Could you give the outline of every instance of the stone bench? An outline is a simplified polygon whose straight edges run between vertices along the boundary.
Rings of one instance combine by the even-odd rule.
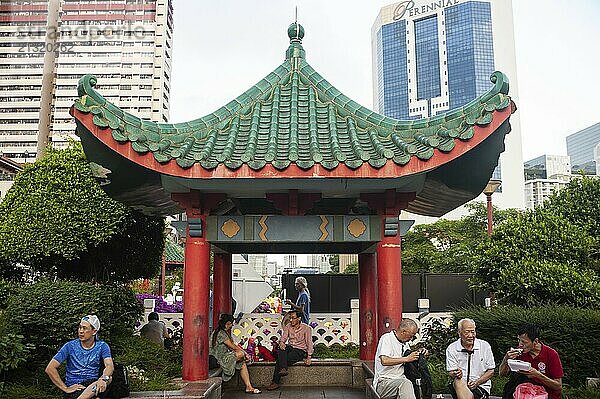
[[[373,386],[373,378],[366,378],[365,381],[365,394],[366,398],[371,399],[382,399],[379,395],[375,390]]]
[[[374,367],[374,361],[363,361],[362,366],[365,377],[365,389],[366,397],[370,399],[380,399],[380,397],[377,393],[373,387]],[[452,399],[452,396],[449,394],[433,394],[433,398],[448,399]],[[494,396],[490,396],[489,399],[503,399],[500,397]]]
[[[289,375],[282,378],[281,383],[286,386],[336,386],[362,389],[364,386],[364,373],[361,361],[354,359],[313,359],[311,366],[305,366],[302,361],[288,367]],[[271,383],[275,366],[275,362],[268,362],[262,361],[250,364],[248,368],[252,384],[257,387],[266,387]],[[244,387],[238,372],[234,377],[223,385],[223,389],[238,389]]]

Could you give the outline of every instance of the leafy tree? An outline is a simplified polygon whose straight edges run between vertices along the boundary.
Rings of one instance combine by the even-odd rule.
[[[598,306],[598,297],[600,293],[600,287],[596,282],[600,271],[598,229],[598,216],[600,212],[597,196],[600,191],[600,181],[584,178],[570,183],[568,187],[558,192],[542,207],[535,208],[507,221],[494,230],[491,240],[484,243],[480,248],[481,255],[477,262],[475,285],[482,289],[495,292],[499,300],[524,306],[534,306],[538,304],[556,303],[580,306]]]
[[[29,266],[34,272],[68,278],[92,281],[129,281],[139,277],[150,277],[158,273],[164,246],[164,219],[145,216],[108,197],[95,181],[80,144],[72,143],[67,149],[61,150],[49,148],[45,157],[28,166],[16,177],[15,182],[0,205],[0,264],[4,275],[17,272],[13,265],[20,264]]]
[[[478,261],[479,246],[488,240],[487,233],[487,209],[485,204],[479,203],[466,204],[470,213],[459,220],[451,220],[441,219],[432,224],[417,225],[403,237],[402,246],[402,263],[403,271],[407,273],[429,272],[444,273],[471,273],[475,269],[476,261]],[[494,224],[497,226],[515,217],[520,211],[514,209],[502,210],[494,208],[493,213]]]
[[[552,195],[544,204],[544,208],[552,211],[568,220],[572,223],[585,229],[590,236],[600,238],[600,180],[593,178],[583,176],[582,178],[573,179],[566,187]]]
[[[358,268],[359,266],[358,262],[353,262],[349,264],[345,267],[344,274],[358,274]]]

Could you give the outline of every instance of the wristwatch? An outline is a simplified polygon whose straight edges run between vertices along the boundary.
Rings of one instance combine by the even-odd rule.
[[[106,375],[102,375],[101,378],[103,381],[108,382],[110,380],[110,376]]]

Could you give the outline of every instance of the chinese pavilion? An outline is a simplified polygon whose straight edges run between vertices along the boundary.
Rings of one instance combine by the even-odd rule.
[[[208,378],[208,334],[210,251],[214,251],[214,317],[231,310],[231,253],[359,253],[360,357],[373,359],[379,335],[397,326],[402,314],[401,254],[399,218],[401,210],[438,217],[478,196],[486,186],[504,148],[504,136],[510,132],[509,118],[516,108],[508,95],[508,79],[499,71],[490,76],[493,85],[488,92],[459,109],[427,119],[402,121],[383,116],[359,105],[336,89],[307,63],[301,43],[305,29],[295,22],[287,31],[290,41],[284,62],[253,87],[213,113],[189,122],[173,124],[144,121],[115,107],[94,89],[96,78],[88,74],[79,81],[78,98],[71,109],[87,158],[107,170],[103,187],[110,196],[134,208],[153,215],[187,214],[184,274],[184,332],[183,379],[200,380]]]

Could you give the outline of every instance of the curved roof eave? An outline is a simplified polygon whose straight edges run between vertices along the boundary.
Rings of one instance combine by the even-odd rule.
[[[286,60],[269,75],[237,98],[209,115],[189,122],[174,124],[156,123],[139,119],[110,103],[94,89],[96,78],[90,75],[83,76],[78,87],[79,97],[71,109],[88,158],[111,171],[104,189],[116,198],[148,213],[172,214],[177,208],[164,184],[164,180],[175,179],[186,189],[212,184],[211,179],[236,179],[236,185],[247,183],[251,187],[253,179],[273,179],[273,189],[277,189],[277,179],[365,179],[382,182],[380,187],[400,189],[418,180],[419,191],[408,210],[422,214],[436,216],[461,205],[479,194],[489,179],[503,149],[504,135],[510,131],[509,118],[516,108],[508,94],[508,79],[499,71],[490,76],[493,85],[488,92],[458,109],[426,119],[402,121],[383,116],[357,104],[332,86],[307,63],[299,39],[292,39]]]

